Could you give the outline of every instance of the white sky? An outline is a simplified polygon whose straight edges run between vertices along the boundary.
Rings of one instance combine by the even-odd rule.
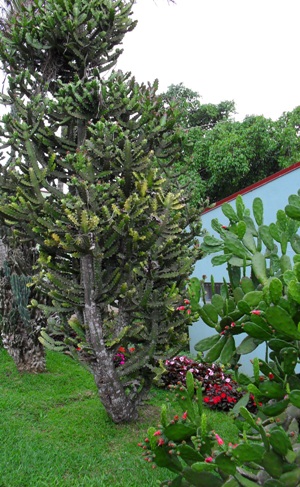
[[[202,103],[217,103],[223,100],[235,100],[238,119],[242,119],[248,114],[262,115],[276,119],[285,111],[290,111],[300,104],[300,0],[178,0],[176,5],[168,4],[166,0],[137,0],[133,18],[138,20],[138,26],[125,37],[123,45],[124,51],[118,64],[119,69],[130,70],[139,82],[148,82],[158,78],[160,83],[160,91],[165,91],[169,85],[182,82],[187,87],[192,89],[200,94]]]

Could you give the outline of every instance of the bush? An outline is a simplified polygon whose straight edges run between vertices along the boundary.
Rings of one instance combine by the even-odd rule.
[[[162,377],[162,382],[165,387],[174,386],[180,383],[185,385],[186,381],[186,375],[188,371],[192,373],[195,380],[201,382],[203,393],[203,400],[206,405],[212,409],[217,409],[227,411],[231,409],[239,399],[243,396],[243,392],[236,381],[232,378],[230,374],[224,372],[224,370],[220,365],[204,363],[196,361],[185,356],[177,356],[173,358],[165,361],[165,367],[167,371]]]

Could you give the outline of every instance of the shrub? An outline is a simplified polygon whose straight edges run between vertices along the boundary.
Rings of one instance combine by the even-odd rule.
[[[179,383],[185,385],[186,381],[186,375],[188,371],[192,373],[195,379],[201,383],[204,397],[203,398],[205,404],[212,409],[217,409],[226,411],[230,410],[243,395],[243,393],[237,382],[232,378],[230,374],[224,372],[224,370],[219,364],[211,364],[199,362],[184,356],[177,356],[173,358],[165,361],[165,367],[167,372],[162,376],[162,381],[165,386],[173,386]]]

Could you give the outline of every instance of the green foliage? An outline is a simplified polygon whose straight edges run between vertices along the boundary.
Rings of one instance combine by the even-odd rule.
[[[136,25],[131,19],[132,0],[104,0],[65,2],[51,0],[22,6],[17,15],[7,19],[6,29],[1,33],[0,57],[9,77],[8,95],[3,96],[5,102],[14,105],[14,112],[2,118],[2,137],[12,148],[9,171],[3,169],[1,181],[7,193],[6,199],[0,206],[2,217],[22,234],[30,235],[39,246],[40,256],[34,282],[52,301],[42,308],[52,321],[51,327],[44,331],[41,339],[44,344],[53,348],[53,335],[68,348],[70,353],[89,366],[94,373],[102,401],[115,421],[131,420],[137,417],[136,406],[144,389],[150,387],[157,361],[183,348],[187,341],[186,326],[192,319],[176,310],[186,296],[185,283],[199,254],[195,238],[200,232],[199,215],[189,207],[181,189],[171,191],[169,167],[181,158],[181,136],[178,132],[172,108],[166,108],[161,97],[156,94],[158,83],[140,86],[130,74],[114,70],[106,78],[102,74],[114,65],[121,51],[117,48],[124,35]],[[113,358],[120,344],[125,347],[134,346],[136,351],[124,365],[116,370]],[[117,397],[121,391],[123,407]]]
[[[188,173],[184,176],[188,192],[193,195],[193,201],[196,206],[199,200],[209,198],[210,202],[218,201],[300,160],[300,148],[298,135],[300,110],[298,106],[291,112],[285,113],[276,121],[259,116],[248,116],[241,122],[236,121],[229,118],[234,109],[229,102],[222,102],[218,105],[201,105],[198,100],[198,109],[195,105],[195,94],[189,94],[189,90],[179,85],[176,91],[174,86],[170,87],[170,95],[179,100],[179,108],[181,115],[185,122],[184,129],[184,148],[185,160],[179,164],[178,171],[182,168],[188,168]]]
[[[255,361],[256,372],[248,388],[255,396],[257,403],[261,403],[260,409],[266,416],[274,416],[285,410],[288,404],[288,396],[291,391],[293,399],[297,397],[300,384],[295,369],[300,357],[299,352],[299,311],[300,294],[298,253],[294,250],[293,263],[286,253],[288,244],[294,242],[299,226],[299,222],[280,209],[277,214],[277,221],[268,226],[263,224],[263,202],[257,198],[253,201],[253,221],[244,206],[241,196],[237,196],[236,211],[228,204],[223,206],[223,212],[229,219],[229,224],[225,229],[215,222],[213,227],[219,231],[220,240],[205,238],[202,248],[209,254],[221,249],[226,256],[229,279],[227,293],[213,294],[210,305],[191,300],[192,311],[202,318],[204,322],[215,328],[218,334],[199,342],[195,347],[198,351],[206,351],[205,361],[220,360],[224,363],[235,365],[241,356],[255,350],[259,344],[266,343],[266,361],[260,360]],[[189,295],[200,297],[195,291],[202,284],[194,277],[189,286]],[[235,345],[235,335],[247,334],[237,349]],[[300,207],[298,195],[291,195],[288,202],[293,202],[296,208]],[[246,231],[239,235],[236,229],[243,222]],[[271,233],[280,245],[280,249],[270,237]],[[262,382],[259,372],[268,378]],[[275,399],[275,404],[269,404],[270,399]],[[288,214],[289,204],[286,208]]]
[[[194,387],[201,389],[201,383],[194,384],[192,373],[187,372],[187,388],[178,385],[177,404],[184,412],[182,416],[176,415],[167,423],[164,414],[164,420],[157,431],[154,427],[148,429],[148,436],[140,445],[144,450],[143,455],[148,462],[153,462],[160,467],[165,467],[178,475],[172,480],[163,482],[159,485],[190,486],[227,486],[231,485],[235,487],[261,485],[289,485],[296,487],[299,481],[299,469],[298,464],[299,456],[297,439],[298,427],[296,420],[291,427],[291,422],[286,415],[282,415],[276,423],[268,420],[255,419],[244,406],[239,406],[238,410],[240,414],[237,422],[242,432],[242,437],[236,445],[228,444],[214,431],[208,423],[205,411],[199,408],[199,399],[194,398]]]

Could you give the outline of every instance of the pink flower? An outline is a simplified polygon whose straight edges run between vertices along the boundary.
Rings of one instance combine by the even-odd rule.
[[[184,306],[180,306],[176,308],[176,310],[181,311],[185,310],[187,308]]]
[[[187,312],[188,315],[192,314],[191,313],[191,309],[188,309]]]
[[[251,314],[258,315],[258,316],[261,315],[261,311],[259,310],[253,310],[252,309]]]
[[[158,430],[152,435],[155,436],[160,436],[161,435],[161,431],[159,430]]]
[[[163,439],[161,437],[158,441],[158,446],[163,446],[165,443]]]
[[[188,419],[187,418],[187,413],[188,415],[187,411],[183,413],[182,418],[184,420]]]
[[[213,462],[213,458],[211,457],[207,457],[206,459],[205,457],[205,462],[208,463],[209,463]]]
[[[186,304],[190,304],[190,300],[186,299],[184,299],[184,303]]]
[[[216,433],[215,432],[215,437],[217,441],[217,442],[219,445],[223,445],[224,444],[224,440]]]

